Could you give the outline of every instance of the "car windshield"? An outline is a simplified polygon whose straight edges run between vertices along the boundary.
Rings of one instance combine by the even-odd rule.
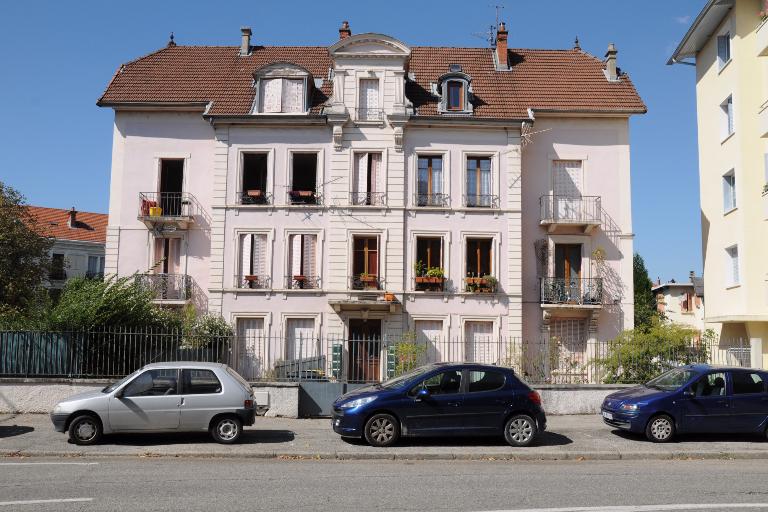
[[[433,366],[424,366],[411,371],[399,376],[389,380],[381,384],[380,387],[386,389],[392,389],[400,387],[412,379],[429,371],[433,369]]]
[[[141,370],[140,369],[123,378],[118,381],[111,384],[102,389],[102,393],[111,393],[138,374]]]
[[[671,391],[677,389],[689,381],[695,373],[689,370],[676,369],[672,369],[649,381],[645,385],[648,387],[667,391]]]

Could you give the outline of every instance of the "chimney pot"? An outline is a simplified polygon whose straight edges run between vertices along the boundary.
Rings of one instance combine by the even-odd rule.
[[[251,38],[252,32],[250,27],[241,27],[241,44],[240,55],[245,56],[250,55],[251,42]]]
[[[341,26],[339,29],[339,38],[341,39],[345,39],[351,36],[352,35],[351,30],[349,24],[347,20],[343,21]]]
[[[618,79],[617,54],[618,52],[614,44],[615,43],[610,43],[607,51],[605,57],[606,68],[605,72],[607,77],[609,81],[617,81]]]
[[[508,32],[505,24],[503,21],[499,23],[496,36],[496,47],[497,63],[498,69],[508,69]]]
[[[76,219],[77,212],[75,208],[73,206],[70,211],[68,213],[69,218],[68,221],[68,226],[73,229],[76,225],[77,220]]]

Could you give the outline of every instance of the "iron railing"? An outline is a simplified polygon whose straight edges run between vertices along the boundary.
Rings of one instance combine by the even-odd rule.
[[[245,289],[267,289],[271,288],[271,277],[266,275],[248,275],[236,274],[234,279],[236,288]]]
[[[354,206],[386,206],[386,194],[382,192],[350,192],[350,204]]]
[[[202,214],[202,208],[200,204],[192,194],[185,192],[143,192],[139,194],[139,210],[138,217],[144,219],[156,219],[192,218]]]
[[[287,203],[293,205],[322,205],[322,199],[320,193],[314,190],[289,190],[287,193]]]
[[[355,275],[349,276],[350,284],[350,288],[353,290],[384,290],[384,280],[379,276],[371,274],[357,274]]]
[[[593,224],[597,225],[601,224],[601,214],[602,212],[600,196],[574,196],[544,195],[540,197],[540,222],[548,224],[560,223],[567,224]]]
[[[603,302],[603,283],[602,278],[568,278],[542,277],[540,285],[540,299],[542,303],[549,304],[599,305]]]
[[[159,273],[157,274],[141,274],[136,276],[137,283],[142,287],[151,290],[154,296],[155,300],[164,301],[187,301],[192,299],[193,282],[192,277],[186,274],[173,274]]]
[[[272,203],[272,195],[261,190],[250,190],[241,192],[240,197],[240,204],[245,205],[268,205]]]
[[[449,204],[450,198],[448,194],[438,193],[416,193],[414,196],[414,204],[419,207],[447,207]]]
[[[291,276],[285,276],[285,285],[286,289],[321,289],[321,281],[319,276],[307,275],[293,275]]]
[[[48,277],[50,281],[62,281],[67,279],[67,274],[66,270],[62,269],[57,269],[53,268],[50,272]]]
[[[384,109],[372,109],[356,108],[356,121],[382,121],[384,118]]]
[[[463,206],[470,208],[485,208],[498,209],[500,204],[499,196],[490,194],[471,194],[463,196]]]

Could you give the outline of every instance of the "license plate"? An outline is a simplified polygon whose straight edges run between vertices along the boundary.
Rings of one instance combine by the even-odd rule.
[[[613,414],[609,412],[603,411],[602,410],[602,415],[604,418],[609,420],[613,420]]]

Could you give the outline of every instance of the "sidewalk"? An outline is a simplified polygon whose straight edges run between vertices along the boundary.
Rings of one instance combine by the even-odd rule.
[[[216,445],[206,433],[108,435],[99,446],[83,447],[68,443],[66,434],[54,433],[48,415],[0,415],[0,456],[124,457],[228,457],[302,459],[484,459],[543,460],[694,459],[768,459],[768,443],[762,436],[685,436],[669,444],[651,444],[643,438],[612,430],[595,415],[583,416],[550,416],[547,430],[534,447],[513,449],[500,439],[489,438],[471,439],[405,439],[393,447],[385,449],[371,447],[358,440],[343,440],[333,432],[327,419],[291,419],[259,417],[253,427],[247,428],[240,443],[235,445]]]

